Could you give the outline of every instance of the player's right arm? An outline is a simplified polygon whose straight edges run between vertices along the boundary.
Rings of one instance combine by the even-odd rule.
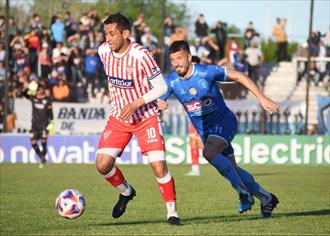
[[[168,106],[168,103],[166,101],[173,91],[170,81],[170,79],[168,75],[165,79],[165,81],[167,85],[167,92],[163,95],[157,99],[157,105],[160,110],[166,110]]]

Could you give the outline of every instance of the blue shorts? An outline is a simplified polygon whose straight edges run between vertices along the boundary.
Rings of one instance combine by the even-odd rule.
[[[233,112],[229,111],[221,116],[215,116],[213,120],[215,121],[213,123],[208,126],[206,130],[204,130],[202,137],[203,143],[205,143],[208,136],[213,136],[223,140],[226,144],[226,149],[221,153],[225,156],[230,156],[234,154],[234,151],[231,142],[236,134],[238,125],[237,126],[237,121],[236,117]]]

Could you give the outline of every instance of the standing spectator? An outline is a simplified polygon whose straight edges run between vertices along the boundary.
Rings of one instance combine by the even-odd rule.
[[[44,42],[42,45],[42,47],[41,51],[39,55],[39,62],[41,70],[41,72],[40,74],[42,79],[47,80],[51,70],[51,58],[49,54],[49,50],[48,49],[49,47],[48,43]]]
[[[142,45],[146,48],[151,51],[156,48],[157,44],[157,39],[151,32],[150,28],[148,27],[145,28],[145,32],[142,36],[141,39]]]
[[[5,60],[6,50],[5,52],[5,47],[4,43],[0,43],[0,62],[4,62]]]
[[[53,43],[54,46],[57,43],[62,43],[63,45],[65,38],[65,26],[63,22],[61,20],[60,16],[56,16],[55,18],[55,22],[51,25],[51,31],[53,38],[54,42]]]
[[[100,61],[96,51],[92,49],[87,49],[86,53],[85,62],[85,75],[87,80],[86,87],[87,90],[90,85],[91,87],[91,94],[94,99],[95,97],[95,89],[97,86],[99,90],[98,75],[98,69]]]
[[[203,38],[208,36],[208,29],[209,29],[208,25],[205,20],[205,18],[203,14],[200,14],[196,22],[195,23],[195,33],[202,41],[202,37]]]
[[[217,21],[215,28],[213,28],[211,32],[215,34],[216,41],[217,45],[219,48],[219,59],[223,59],[225,56],[225,47],[227,40],[227,35],[226,28],[224,23],[220,21]]]
[[[11,41],[15,36],[18,32],[19,31],[15,21],[14,17],[10,17],[9,20],[8,25],[10,26],[8,27],[9,33],[9,41]]]
[[[175,24],[174,26],[173,21],[171,17],[167,16],[164,20],[164,42],[168,47],[170,44],[170,38],[172,34],[173,34],[175,29]]]
[[[74,19],[71,17],[71,13],[70,11],[66,11],[64,15],[64,21],[66,36],[67,38],[76,33],[78,29],[78,22]]]
[[[30,34],[29,34],[25,36],[25,40],[27,41],[27,45],[29,52],[29,63],[31,70],[32,73],[36,75],[38,74],[38,56],[40,49],[40,43],[39,38],[36,31],[35,30],[31,30]]]
[[[70,52],[71,51],[68,62],[70,69],[70,75],[72,75],[68,78],[70,78],[69,82],[72,84],[76,84],[77,82],[81,82],[83,78],[82,72],[83,70],[83,62],[80,50],[78,48],[74,47],[70,48]]]
[[[227,45],[227,49],[226,51],[227,55],[227,59],[228,63],[231,63],[229,64],[234,65],[235,61],[235,54],[239,52],[240,50],[240,46],[236,40],[236,39],[237,38],[234,37],[230,38],[230,40]]]
[[[64,74],[62,73],[60,74],[59,75],[59,79],[58,84],[57,84],[52,87],[52,91],[53,97],[55,101],[66,102],[68,102],[70,97],[70,88],[68,84],[66,83],[66,79]]]
[[[256,33],[253,26],[253,22],[251,21],[249,22],[244,34],[244,49],[246,49],[251,46],[251,41],[255,34]]]
[[[245,50],[245,55],[246,53],[247,57],[246,59],[248,64],[248,68],[249,76],[255,84],[258,84],[259,80],[259,73],[260,65],[262,64],[263,60],[263,55],[256,42],[251,41],[251,46],[249,47]]]
[[[144,30],[146,26],[146,24],[144,20],[144,15],[145,14],[141,13],[137,16],[136,21],[133,22],[133,29],[135,41],[136,42],[140,44],[142,43],[141,40],[142,35],[144,34]]]
[[[285,26],[287,22],[286,19],[277,18],[276,22],[273,26],[272,29],[272,33],[275,38],[277,45],[277,58],[278,62],[287,60],[287,38],[285,30]]]
[[[30,20],[29,27],[30,31],[33,30],[34,30],[38,33],[40,33],[42,29],[42,24],[40,16],[38,14],[34,13],[32,19]]]
[[[100,20],[99,15],[98,17],[97,11],[96,9],[92,9],[88,14],[88,16],[90,19],[90,29],[94,31],[96,31],[97,25],[99,24]]]

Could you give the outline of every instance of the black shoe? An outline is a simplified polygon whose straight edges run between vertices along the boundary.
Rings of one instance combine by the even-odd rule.
[[[265,205],[263,206],[261,203],[261,215],[264,219],[265,218],[271,217],[272,213],[272,212],[279,202],[278,198],[275,195],[271,194],[271,200]]]
[[[125,212],[128,202],[133,199],[134,196],[136,196],[136,192],[134,188],[131,186],[130,185],[131,189],[131,194],[128,196],[124,196],[121,194],[119,194],[119,199],[115,206],[114,207],[112,212],[112,216],[115,218],[118,218]]]
[[[172,216],[173,217],[169,217],[168,219],[168,223],[171,225],[181,226],[180,218]]]
[[[41,163],[44,164],[47,162],[46,157],[45,159],[45,154],[42,154],[40,158],[41,159]]]

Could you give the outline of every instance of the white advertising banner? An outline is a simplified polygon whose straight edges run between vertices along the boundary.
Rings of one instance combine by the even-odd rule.
[[[109,105],[101,104],[83,103],[60,103],[54,102],[53,105],[54,120],[55,126],[55,134],[77,134],[75,135],[83,134],[100,134],[103,130],[106,124],[109,114],[110,109]],[[16,130],[30,130],[31,126],[32,112],[32,107],[30,101],[26,99],[15,99],[15,110],[17,115],[16,126]]]

